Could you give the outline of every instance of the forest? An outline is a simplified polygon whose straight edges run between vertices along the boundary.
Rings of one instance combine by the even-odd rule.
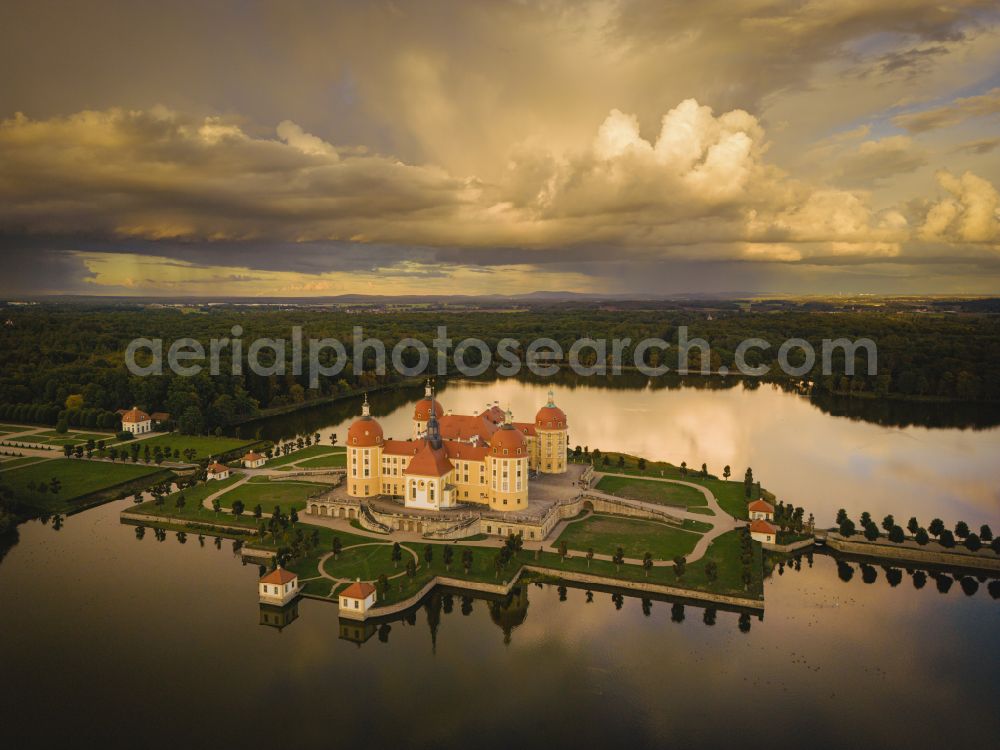
[[[260,337],[290,338],[292,326],[302,326],[304,339],[332,337],[341,340],[350,359],[354,357],[352,330],[356,325],[391,349],[397,341],[411,336],[430,346],[439,325],[447,326],[449,337],[456,343],[469,336],[484,340],[494,353],[502,337],[521,341],[520,357],[529,341],[543,336],[557,340],[566,352],[577,338],[631,339],[623,361],[632,362],[631,346],[644,338],[657,337],[672,343],[674,357],[680,327],[711,344],[710,368],[733,367],[735,347],[746,338],[757,337],[771,342],[770,350],[751,350],[748,363],[770,365],[772,371],[761,379],[821,395],[838,395],[853,399],[1000,402],[1000,317],[987,305],[982,312],[884,310],[876,307],[837,311],[781,307],[749,310],[733,304],[706,313],[703,306],[642,307],[637,305],[614,308],[591,303],[536,305],[520,310],[362,310],[326,307],[228,305],[179,307],[152,305],[78,305],[46,303],[27,306],[5,306],[0,334],[0,420],[55,425],[64,420],[69,426],[116,428],[119,410],[137,405],[147,412],[169,412],[175,427],[190,435],[217,431],[263,412],[394,384],[404,379],[389,367],[384,375],[375,374],[372,350],[365,352],[360,375],[354,373],[353,360],[335,377],[319,376],[319,388],[310,388],[308,372],[293,375],[290,363],[284,374],[258,376],[244,366],[242,374],[232,375],[229,350],[223,350],[221,374],[181,377],[165,369],[164,374],[145,377],[131,375],[124,365],[126,347],[135,338],[162,338],[166,344],[186,336],[204,342],[229,335],[234,325],[242,326],[244,343]],[[807,339],[819,353],[822,339],[871,338],[878,346],[878,375],[868,375],[864,352],[859,352],[855,376],[844,375],[843,355],[834,355],[834,374],[822,377],[818,360],[810,373],[795,377],[782,373],[775,363],[779,344],[789,338]],[[699,368],[699,350],[693,350],[689,368]],[[646,362],[660,365],[657,350],[650,350]],[[580,362],[593,365],[593,352],[586,350]],[[465,360],[475,364],[479,352],[470,349]],[[410,365],[417,353],[409,348],[403,357]],[[668,357],[662,363],[676,366]]]

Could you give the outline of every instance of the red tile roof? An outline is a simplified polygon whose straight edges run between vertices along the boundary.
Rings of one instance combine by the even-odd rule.
[[[490,441],[491,448],[494,455],[526,455],[525,439],[523,434],[516,428],[511,425],[506,425],[495,432]],[[505,449],[509,452],[506,454],[502,453]]]
[[[371,583],[357,581],[352,583],[337,595],[341,597],[363,600],[376,591],[375,587]]]
[[[777,530],[775,526],[766,520],[758,519],[751,522],[750,527],[750,531],[753,533],[776,534]]]
[[[366,447],[371,447],[382,443],[383,435],[382,429],[378,422],[369,416],[362,416],[354,421],[349,427],[347,435],[347,446]]]
[[[135,407],[133,409],[129,410],[122,414],[121,421],[124,423],[137,423],[147,421],[150,419],[149,415]]]
[[[480,418],[484,418],[496,425],[503,424],[506,419],[506,414],[503,409],[496,405],[493,405],[478,415]]]
[[[748,507],[748,511],[755,511],[773,513],[775,508],[769,503],[761,499],[759,499],[750,503]]]
[[[423,443],[423,441],[407,440],[390,440],[385,441],[382,448],[383,455],[414,455]]]
[[[225,466],[217,462],[214,462],[207,467],[207,473],[217,473],[226,472],[230,470]]]
[[[404,474],[431,477],[441,477],[454,469],[444,448],[433,449],[428,442],[424,442],[413,457],[404,471]]]
[[[539,409],[535,418],[535,424],[538,429],[565,429],[567,425],[566,415],[559,407],[547,405]]]
[[[484,461],[490,447],[484,444],[473,444],[449,440],[443,440],[442,444],[449,459],[453,459],[471,461]]]
[[[428,397],[424,397],[415,404],[414,415],[413,420],[425,422],[428,421],[430,414],[432,399]],[[444,412],[440,402],[433,400],[435,414],[440,419]]]
[[[445,415],[439,419],[439,429],[442,439],[451,440],[462,440],[467,441],[476,438],[488,441],[491,435],[497,430],[497,426],[483,415],[474,416],[468,415]]]
[[[262,460],[263,456],[255,452],[251,451],[246,454],[243,458],[244,461],[255,461]]]
[[[150,415],[150,417],[153,421],[160,422],[165,422],[170,420],[170,414],[166,412],[155,412]]]
[[[298,575],[279,567],[260,578],[260,583],[276,584],[283,585],[296,579]]]
[[[526,436],[534,437],[536,434],[535,424],[531,422],[513,422],[513,425]]]

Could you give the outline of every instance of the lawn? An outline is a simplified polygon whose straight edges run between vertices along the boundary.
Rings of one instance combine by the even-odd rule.
[[[391,557],[393,544],[389,543],[375,543],[343,550],[337,559],[329,557],[323,566],[326,573],[335,577],[351,581],[359,578],[365,581],[375,581],[382,572],[389,576],[395,575],[405,570],[406,560],[413,558],[404,548],[398,567],[394,567]],[[420,550],[414,545],[414,551],[420,554]]]
[[[626,557],[641,559],[648,550],[656,560],[672,560],[675,556],[691,554],[701,535],[656,522],[601,515],[595,515],[568,525],[551,546],[558,548],[560,542],[565,542],[568,548],[583,553],[590,548],[601,554],[614,555],[618,547],[622,548]]]
[[[186,488],[166,496],[162,506],[158,506],[151,500],[128,509],[140,513],[147,513],[181,521],[204,522],[211,523],[215,522],[235,525],[246,526],[251,529],[256,529],[257,521],[248,512],[238,519],[230,512],[217,513],[203,507],[203,501],[208,497],[234,484],[244,476],[238,472],[233,472],[228,479],[202,482],[193,487]],[[181,508],[176,507],[177,497],[183,493],[186,504]]]
[[[635,500],[682,508],[707,506],[707,500],[701,491],[687,486],[665,482],[621,476],[603,476],[597,484],[596,489],[618,496]]]
[[[24,457],[16,457],[2,456],[0,459],[0,471],[4,471],[18,467],[40,462],[48,459],[46,458],[30,456]]]
[[[0,432],[9,433],[17,433],[32,429],[32,427],[24,425],[0,424]]]
[[[604,473],[637,477],[660,477],[678,479],[703,486],[712,492],[723,510],[734,517],[745,520],[749,517],[746,506],[749,501],[745,496],[745,490],[742,480],[722,480],[711,474],[707,477],[701,476],[700,471],[691,466],[686,474],[678,467],[666,462],[647,461],[645,471],[638,468],[638,458],[629,454],[605,453],[609,460],[608,464],[604,464],[603,458],[595,463],[595,470]],[[759,495],[773,504],[775,497],[763,487]],[[624,460],[624,467],[618,466],[619,455]],[[754,488],[752,500],[759,497]],[[700,512],[696,507],[691,511]]]
[[[147,486],[171,474],[155,466],[118,464],[61,458],[37,462],[2,472],[3,481],[13,489],[15,499],[40,510],[51,512],[63,512],[85,506],[84,500],[106,493],[111,496],[110,490],[134,491],[133,486]],[[61,483],[61,490],[56,494],[49,492],[41,493],[27,488],[29,484],[48,483],[55,476]]]
[[[101,440],[105,440],[109,444],[117,439],[115,433],[103,433],[81,432],[69,431],[66,433],[59,433],[53,430],[37,433],[31,436],[34,439],[39,438],[72,440],[85,442],[89,439],[93,439],[95,443]]]
[[[228,491],[219,498],[223,508],[231,508],[235,500],[241,500],[244,504],[247,512],[251,512],[256,505],[260,503],[264,515],[272,515],[275,506],[279,506],[286,513],[293,508],[297,511],[302,511],[306,506],[307,499],[330,489],[330,484],[314,483],[298,481],[273,481],[263,477],[254,477],[250,481]]]
[[[341,446],[334,446],[314,445],[293,452],[283,456],[279,456],[269,460],[267,463],[267,468],[272,468],[285,467],[294,462],[307,459],[315,459],[336,457],[339,456],[340,464],[331,464],[343,466],[346,458],[346,449]]]
[[[179,433],[167,433],[148,438],[135,441],[140,447],[140,455],[144,453],[147,445],[152,455],[157,445],[164,450],[179,450],[183,460],[185,450],[190,448],[196,451],[195,461],[206,458],[217,458],[222,455],[241,450],[251,445],[257,441],[248,441],[237,438],[206,436],[183,435]],[[127,441],[125,445],[130,446],[133,441]]]
[[[346,467],[346,452],[337,453],[305,460],[291,468],[307,468],[311,469],[318,468],[341,468]]]

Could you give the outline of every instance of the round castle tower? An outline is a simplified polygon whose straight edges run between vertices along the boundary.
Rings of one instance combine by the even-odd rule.
[[[537,466],[540,473],[558,474],[567,472],[568,425],[565,413],[554,404],[554,393],[550,390],[548,394],[548,403],[537,412],[535,418],[537,461]]]
[[[433,412],[439,420],[443,415],[443,408],[439,402],[433,397],[433,389],[429,378],[425,383],[425,396],[415,404],[413,420],[414,422],[414,439],[418,439],[423,436],[427,429],[430,414]]]
[[[383,431],[378,422],[370,416],[370,408],[366,395],[361,416],[350,425],[347,435],[347,494],[352,497],[367,498],[380,494],[381,480],[380,474]]]
[[[487,456],[488,496],[490,507],[495,510],[505,511],[526,509],[528,499],[528,446],[524,436],[512,423],[512,415],[508,409],[504,423],[492,436]]]

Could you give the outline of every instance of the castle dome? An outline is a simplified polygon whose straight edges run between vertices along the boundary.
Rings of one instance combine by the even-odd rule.
[[[425,384],[425,396],[415,403],[413,421],[427,422],[432,412],[440,419],[444,413],[443,408],[439,402],[433,397],[433,390],[429,378]]]
[[[347,445],[351,447],[370,447],[382,444],[383,438],[383,431],[380,424],[370,416],[366,415],[359,418],[352,423],[348,430],[347,437]]]
[[[504,425],[493,434],[490,439],[491,453],[495,455],[503,455],[514,456],[527,454],[524,435],[510,423]]]
[[[416,402],[415,406],[413,420],[424,422],[428,421],[432,409],[438,418],[442,417],[444,413],[443,407],[438,401],[429,397],[425,397]]]
[[[351,447],[370,447],[381,445],[383,441],[383,431],[379,423],[370,416],[370,408],[366,393],[362,409],[362,416],[353,422],[347,431],[347,445]]]
[[[553,395],[552,391],[549,391],[547,404],[539,409],[535,417],[535,426],[539,429],[565,429],[568,427],[566,415],[561,409],[554,404]]]

